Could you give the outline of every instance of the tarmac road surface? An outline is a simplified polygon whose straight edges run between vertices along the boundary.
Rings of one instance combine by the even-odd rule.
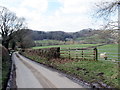
[[[63,74],[49,68],[45,67],[45,66],[30,60],[24,57],[16,52],[14,54],[13,52],[12,59],[14,64],[15,62],[16,70],[16,82],[17,88],[83,88],[82,86],[76,83],[63,75]]]

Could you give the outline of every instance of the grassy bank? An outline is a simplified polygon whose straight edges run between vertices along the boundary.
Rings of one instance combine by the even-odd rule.
[[[2,87],[2,56],[0,52],[0,61],[1,59],[0,64],[0,90]]]
[[[11,62],[9,54],[6,48],[2,47],[1,46],[2,50],[2,89],[4,90],[6,88],[9,77],[10,73],[11,66]]]
[[[49,65],[56,68],[57,69],[61,70],[69,74],[76,76],[77,78],[81,78],[86,81],[90,83],[99,83],[99,84],[104,86],[106,84],[107,86],[110,86],[114,88],[120,88],[119,84],[118,79],[120,79],[118,76],[118,64],[116,63],[105,61],[80,61],[65,59],[57,59],[47,60],[46,58],[42,59],[40,59],[42,58],[36,55],[29,55],[26,53],[24,53],[25,56],[30,58],[31,59],[43,64]],[[102,83],[106,83],[104,84]]]

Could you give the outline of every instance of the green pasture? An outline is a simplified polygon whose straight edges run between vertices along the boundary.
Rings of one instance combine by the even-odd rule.
[[[63,41],[53,40],[36,40],[35,42],[37,46],[42,46],[55,45],[62,45],[66,42]]]
[[[46,48],[57,47],[61,47],[59,48],[64,49],[68,48],[66,49],[71,48],[84,48],[90,46],[95,46],[99,44],[71,44],[69,45],[56,45],[46,46],[34,47],[32,48],[35,49]]]
[[[106,52],[108,57],[108,60],[116,60],[114,61],[118,60],[118,57],[120,54],[120,52],[118,56],[118,44],[107,44],[109,45],[105,45],[103,46],[97,47],[98,51],[98,60],[105,60],[102,58],[100,58],[100,53],[102,53]],[[57,45],[45,46],[37,47],[33,47],[33,49],[48,48],[55,47],[59,47],[62,49],[60,50],[65,50],[65,49],[69,50],[70,47],[70,49],[79,48],[85,48],[91,46],[95,46],[99,44],[72,44],[70,45]],[[79,51],[75,52],[77,51],[70,51],[70,54],[72,58],[78,57],[82,57],[81,54],[82,56],[81,52],[82,53],[80,49]],[[88,50],[84,51],[84,56],[85,54],[89,57],[88,58],[92,59],[94,57],[91,55],[92,56],[86,54],[92,54],[93,54],[93,50],[87,51]],[[61,53],[67,53],[65,54],[61,54],[62,57],[67,57],[68,59],[69,55],[69,51],[61,51]]]
[[[110,45],[106,45],[98,47],[98,58],[101,59],[99,55],[100,55],[100,53],[106,52],[107,56],[108,56],[108,60],[118,60],[119,55],[120,57],[120,52],[118,50],[118,44],[108,44]]]
[[[33,47],[33,49],[47,48],[56,47],[60,47],[61,50],[67,50],[77,48],[85,48],[91,46],[95,46],[99,44],[71,44],[69,45],[57,45],[45,46],[37,47]],[[82,56],[81,57],[82,53],[81,55],[81,50],[79,51],[70,51],[70,57],[73,58],[77,58],[75,57],[81,58]],[[60,52],[65,54],[61,54],[62,57],[69,58],[69,51],[62,51]],[[88,53],[92,52],[93,53],[92,51],[88,52],[90,51],[86,51],[85,50],[84,55],[87,53]],[[91,59],[91,57],[87,57],[90,59]],[[89,54],[89,56],[90,56],[90,55]],[[93,60],[93,57],[92,58]]]

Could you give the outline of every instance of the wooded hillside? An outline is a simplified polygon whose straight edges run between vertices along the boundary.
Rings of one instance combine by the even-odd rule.
[[[28,30],[31,32],[31,36],[33,40],[53,40],[66,41],[70,41],[72,40],[77,41],[83,43],[117,43],[118,36],[117,34],[118,32],[114,30],[115,31],[111,30],[102,30],[86,29],[82,29],[84,30],[79,30],[81,31],[70,33],[72,32],[68,33],[70,32],[57,31],[53,31],[49,32],[40,31]]]

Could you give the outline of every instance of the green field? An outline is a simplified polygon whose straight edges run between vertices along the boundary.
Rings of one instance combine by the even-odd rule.
[[[36,46],[42,46],[55,45],[62,45],[66,42],[62,41],[54,40],[38,40],[36,41],[35,42]]]
[[[91,46],[95,46],[99,44],[72,44],[70,45],[59,45],[47,46],[37,47],[33,47],[33,49],[47,48],[56,47],[60,47],[61,50],[67,49],[71,48],[69,49],[80,48],[85,48]],[[73,52],[70,52],[70,57],[73,58],[77,57],[76,56],[75,53],[77,52],[75,51],[71,51]],[[68,58],[69,56],[68,54],[64,54],[64,55],[61,54],[61,58],[62,57]],[[77,54],[78,52],[78,57],[81,57],[81,51],[78,51]],[[68,52],[68,51],[61,51],[61,53],[69,53]],[[87,53],[89,52],[84,52]]]
[[[103,46],[97,47],[98,51],[98,60],[105,60],[103,58],[99,58],[101,57],[99,56],[101,52],[102,53],[106,52],[108,57],[108,60],[116,60],[114,61],[118,60],[118,44],[107,44],[109,45],[105,45]],[[55,47],[59,47],[62,49],[60,50],[71,48],[83,48],[91,46],[95,46],[99,44],[73,44],[71,45],[59,45],[45,46],[37,47],[33,47],[33,49],[47,48]],[[75,55],[72,55],[72,53],[76,53],[77,52],[73,51],[71,53],[72,57],[75,57]],[[65,57],[69,56],[67,55],[63,56]],[[80,53],[82,52],[78,52]],[[79,55],[81,54],[77,54]]]
[[[98,52],[99,54],[104,52],[106,52],[108,57],[108,60],[117,60],[118,61],[118,57],[120,56],[120,52],[118,52],[118,44],[109,44],[109,45],[104,45],[104,46],[98,47]],[[99,56],[98,56],[99,57]],[[99,59],[100,59],[100,58]]]
[[[90,46],[95,46],[99,44],[71,44],[69,45],[58,45],[46,46],[37,47],[33,47],[33,49],[46,48],[56,47],[60,47],[61,49],[68,48],[84,48]]]

